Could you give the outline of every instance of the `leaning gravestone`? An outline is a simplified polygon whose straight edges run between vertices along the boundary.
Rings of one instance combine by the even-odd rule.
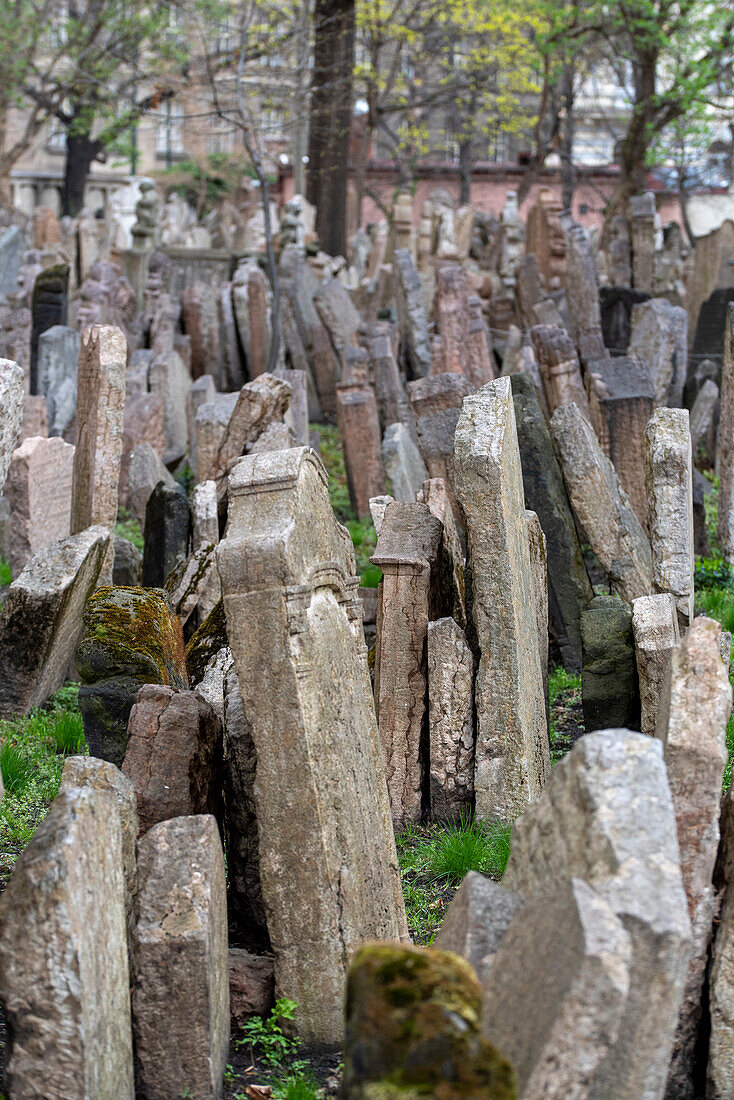
[[[720,477],[717,532],[723,557],[730,563],[734,562],[734,301],[728,308],[725,327],[724,352],[721,381],[721,407],[717,447],[717,471]]]
[[[13,717],[41,705],[63,684],[81,632],[81,616],[87,600],[95,588],[110,539],[106,528],[97,526],[58,542],[34,555],[8,590],[0,616],[0,716]]]
[[[120,818],[114,796],[94,789],[62,789],[17,862],[0,904],[0,992],[8,1019],[10,1039],[5,1083],[11,1097],[68,1097],[77,1100],[134,1100],[133,1061]]]
[[[466,516],[472,599],[471,614],[480,655],[475,692],[478,723],[475,766],[475,796],[477,817],[512,821],[543,788],[550,765],[543,683],[532,589],[532,577],[521,468],[510,379],[505,377],[489,383],[476,393],[464,399],[455,434],[455,472],[457,496]]]
[[[230,474],[228,535],[217,549],[228,635],[258,761],[255,800],[258,818],[260,871],[271,940],[274,945],[276,983],[282,994],[298,1002],[297,1027],[305,1041],[338,1044],[343,1038],[342,1009],[347,958],[358,943],[370,938],[403,939],[407,933],[386,785],[382,770],[363,631],[353,548],[348,533],[335,520],[328,497],[326,472],[314,451],[306,447],[242,457]]]

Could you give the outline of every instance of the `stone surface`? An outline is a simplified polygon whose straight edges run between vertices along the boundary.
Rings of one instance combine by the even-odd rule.
[[[163,415],[165,450],[164,457],[166,462],[178,462],[186,452],[188,441],[188,428],[186,402],[192,380],[190,371],[180,354],[173,346],[168,345],[161,351],[156,353],[149,367],[148,378],[150,392],[161,399],[163,406]]]
[[[0,425],[0,492],[5,483],[13,453],[19,441],[23,418],[24,372],[18,364],[7,359],[0,359],[0,407],[4,411]]]
[[[693,617],[693,589],[694,555],[692,463],[688,410],[661,408],[655,411],[648,424],[646,434],[646,479],[654,589],[659,592],[670,592],[675,598],[681,633],[685,632]]]
[[[662,743],[676,822],[681,872],[693,933],[693,950],[687,973],[685,992],[668,1079],[667,1096],[693,1099],[698,1094],[693,1079],[693,1065],[701,1017],[701,1005],[708,953],[716,909],[713,877],[718,847],[722,776],[727,761],[726,726],[731,710],[732,693],[727,670],[720,656],[721,631],[719,623],[703,617],[696,618],[680,644],[673,649],[656,732]]]
[[[337,384],[336,391],[337,419],[344,456],[350,499],[358,519],[368,515],[370,498],[380,495],[385,489],[385,475],[381,452],[381,437],[377,405],[374,392],[368,382],[358,378],[354,381],[344,381]]]
[[[686,310],[663,298],[654,298],[633,306],[631,320],[632,325],[629,354],[637,356],[646,364],[652,379],[658,404],[677,408],[682,405],[688,358],[688,320]]]
[[[39,437],[48,438],[48,419],[44,395],[35,395],[24,394],[24,408],[20,439],[21,444],[25,439],[32,437]]]
[[[60,325],[55,325],[38,336],[38,392],[45,395],[50,435],[67,437],[69,431],[75,435],[77,388],[77,371],[81,337],[75,329]]]
[[[476,816],[511,821],[542,791],[550,765],[542,670],[540,665],[522,477],[510,380],[500,377],[464,400],[455,435],[456,492],[466,518],[472,599],[470,613],[480,655],[475,690],[478,723],[475,770]]]
[[[440,334],[440,354],[438,363],[432,369],[432,373],[466,373],[465,366],[468,356],[469,307],[466,271],[460,263],[443,263],[437,265],[435,271],[436,284],[434,303],[434,312]]]
[[[691,445],[694,462],[700,467],[707,468],[713,467],[715,460],[716,437],[719,403],[719,386],[712,380],[707,378],[698,392],[690,412],[689,424],[691,436]]]
[[[723,798],[721,813],[721,837],[714,878],[717,891],[717,902],[720,906],[719,917],[715,928],[711,963],[708,978],[710,1029],[706,1087],[706,1095],[718,1100],[730,1100],[734,1078],[734,1029],[731,1022],[734,1017],[734,790],[731,786]]]
[[[580,623],[581,613],[593,596],[565,487],[548,429],[540,408],[532,380],[526,373],[511,375],[511,382],[526,507],[537,513],[547,544],[548,591],[549,623],[564,665],[570,671],[579,671],[582,665]]]
[[[571,337],[564,329],[554,325],[535,325],[531,331],[531,337],[539,368],[549,412],[552,413],[558,405],[576,403],[585,415],[589,416],[587,396],[584,388],[578,356]]]
[[[519,1096],[512,1066],[477,1031],[483,993],[471,968],[465,961],[445,951],[376,943],[359,949],[351,966],[347,992],[343,1095],[346,1100],[386,1100],[390,1097],[433,1096],[442,1100],[456,1100],[460,1097],[490,1097],[494,1100],[512,1100]]]
[[[187,431],[189,454],[189,462],[195,478],[200,481],[207,473],[202,474],[199,467],[198,444],[197,436],[196,417],[198,411],[202,405],[214,402],[217,396],[215,381],[211,374],[205,374],[191,383],[186,400]],[[228,396],[236,401],[236,394]]]
[[[271,303],[270,288],[264,273],[253,258],[240,262],[233,277],[232,294],[233,307],[237,328],[245,359],[248,377],[253,380],[267,369],[271,342]]]
[[[125,379],[127,348],[125,336],[121,330],[112,326],[96,325],[83,331],[77,378],[77,440],[74,462],[70,533],[75,534],[95,524],[103,525],[112,531],[117,520],[119,475],[122,452],[123,420],[125,400]],[[109,583],[112,577],[113,551],[111,541],[99,577],[101,584]]]
[[[631,229],[633,286],[638,290],[652,292],[654,277],[655,249],[655,197],[650,191],[631,196],[629,200],[629,214]]]
[[[58,542],[36,554],[8,589],[0,615],[0,717],[14,717],[42,704],[63,684],[81,633],[81,616],[87,600],[95,588],[109,540],[109,531],[97,526]]]
[[[143,571],[143,585],[149,588],[162,587],[171,572],[187,556],[191,534],[191,517],[188,499],[185,490],[179,484],[169,485],[159,481],[150,495],[146,505],[144,536]]]
[[[623,730],[607,730],[582,737],[552,771],[545,791],[514,824],[511,852],[503,884],[528,900],[545,897],[573,878],[581,878],[608,904],[629,934],[632,948],[629,989],[616,1039],[594,1073],[587,1095],[602,1098],[640,1097],[650,1100],[663,1092],[691,947],[691,929],[679,865],[674,809],[659,741]]]
[[[635,647],[635,656],[640,698],[640,732],[651,736],[655,736],[659,707],[663,692],[672,650],[680,641],[677,611],[673,597],[669,592],[636,599],[632,605],[632,624]]]
[[[401,346],[401,357],[410,378],[417,379],[429,375],[431,368],[431,355],[423,287],[409,251],[405,249],[396,249],[393,256],[393,271],[395,295]]]
[[[635,729],[639,726],[640,706],[630,605],[612,596],[596,596],[581,615],[582,661],[582,695],[584,722],[587,732],[612,727],[612,723],[624,722],[626,727]]]
[[[429,777],[430,811],[433,820],[459,822],[470,816],[474,786],[473,657],[463,632],[453,619],[448,617],[428,623],[427,640],[427,657],[429,712]]]
[[[276,988],[298,1003],[297,1028],[304,1041],[340,1043],[343,1033],[341,1011],[347,957],[357,944],[369,938],[405,938],[407,931],[364,644],[353,547],[347,531],[335,522],[328,496],[326,473],[315,452],[307,448],[244,457],[229,477],[227,534],[217,552],[229,638],[243,702],[257,756],[257,778],[254,793],[259,832],[260,875],[270,937],[274,947]]]
[[[217,825],[212,815],[176,818],[156,824],[138,843],[139,888],[136,905],[138,916],[135,932],[132,1001],[138,1096],[177,1100],[188,1093],[202,1100],[217,1100],[221,1095],[229,1041],[229,997],[225,866]]]
[[[367,345],[368,349],[370,378],[373,382],[381,423],[384,429],[398,422],[408,425],[412,418],[412,412],[405,387],[394,355],[390,335],[376,328],[371,330]]]
[[[527,1100],[566,1100],[594,1095],[595,1078],[617,1043],[630,993],[632,953],[631,937],[612,905],[580,878],[572,877],[544,896],[533,897],[515,915],[483,980],[485,995],[481,1021],[481,1032],[510,1059],[517,1072],[519,1092]],[[553,962],[549,967],[546,936],[553,945]],[[527,982],[527,974],[542,974],[542,981]],[[611,1091],[602,1094],[610,1098],[622,1094]]]
[[[327,277],[320,284],[313,296],[313,304],[330,337],[333,348],[344,372],[346,365],[347,348],[358,343],[358,331],[362,320],[352,301],[348,291],[335,277]]]
[[[79,705],[83,715],[85,734],[91,754],[121,766],[125,754],[129,715],[142,683],[158,683],[182,690],[188,687],[184,658],[183,636],[180,623],[172,614],[162,593],[155,590],[103,587],[88,601],[84,610],[84,634],[76,652],[76,664],[82,683],[79,694]]]
[[[140,585],[142,580],[142,554],[133,543],[124,538],[116,535],[114,541],[113,586],[135,587]]]
[[[33,437],[25,440],[13,454],[4,494],[9,501],[12,509],[10,553],[11,574],[16,578],[30,557],[59,540],[68,537],[70,530],[72,479],[75,447],[58,438]]]
[[[4,1086],[13,1097],[67,1097],[73,1100],[129,1100],[135,1096],[126,937],[121,828],[114,795],[96,789],[62,789],[20,856],[0,902],[0,992],[8,1020],[10,1037]]]
[[[147,504],[152,492],[160,482],[169,487],[175,486],[176,482],[151,444],[144,442],[134,448],[129,457],[128,474],[128,506],[131,513],[144,528]]]
[[[383,762],[395,832],[421,822],[427,762],[423,743],[427,706],[426,640],[429,622],[439,610],[436,590],[440,582],[440,557],[442,526],[425,506],[394,501],[388,505],[371,562],[383,571],[378,593],[377,634],[375,653],[375,700]]]
[[[530,574],[531,580],[532,608],[535,621],[537,642],[543,687],[543,697],[545,701],[546,723],[550,720],[548,697],[549,635],[548,624],[548,572],[546,539],[537,515],[531,510],[526,510],[525,515],[531,570]]]
[[[727,306],[725,330],[724,353],[721,377],[721,405],[717,446],[717,468],[720,478],[717,532],[722,554],[730,564],[734,563],[734,301]]]
[[[151,393],[134,393],[126,398],[123,422],[123,436],[122,455],[118,488],[118,504],[127,508],[129,495],[129,469],[131,452],[142,443],[149,443],[158,456],[163,457],[165,450],[165,444],[163,424],[163,404],[160,397]]]
[[[466,874],[450,903],[433,943],[436,948],[458,954],[469,962],[482,984],[512,920],[524,903],[520,895],[509,890],[484,875],[471,871]]]
[[[269,425],[283,417],[289,406],[291,391],[286,383],[270,374],[263,374],[241,388],[217,452],[209,468],[207,464],[201,437],[198,442],[200,469],[200,476],[214,479],[217,483],[219,500],[223,499],[227,489],[227,477],[235,461],[244,454],[249,445],[253,444]],[[197,415],[197,425],[204,412],[206,406],[202,406]]]
[[[585,531],[596,555],[622,598],[629,601],[652,592],[652,562],[650,545],[611,463],[602,452],[591,426],[575,404],[557,407],[550,424],[569,497],[577,522]]]
[[[411,503],[415,501],[417,493],[428,476],[428,472],[420,451],[411,436],[409,429],[402,423],[393,423],[386,428],[382,442],[382,460],[385,474],[388,478],[394,499]]]
[[[430,511],[443,525],[443,551],[451,571],[451,615],[462,629],[466,627],[465,571],[466,565],[464,553],[452,509],[451,500],[444,479],[435,478],[424,481],[420,490],[416,495],[416,502],[426,504]]]
[[[190,496],[192,528],[192,545],[195,550],[211,544],[216,545],[219,541],[219,531],[216,484],[212,479],[195,485]]]
[[[564,212],[559,218],[566,240],[566,261],[565,284],[571,332],[577,347],[582,366],[603,357],[605,353],[602,335],[599,296],[599,278],[588,230],[575,223],[570,213]]]
[[[141,835],[158,822],[181,816],[209,813],[221,818],[221,792],[223,763],[221,725],[209,704],[194,691],[175,691],[161,684],[146,684],[140,688],[128,722],[128,739],[121,771],[130,779],[136,794]]]
[[[230,1017],[232,1028],[239,1028],[254,1016],[267,1017],[274,1005],[274,972],[272,957],[254,955],[241,948],[229,948],[228,963],[230,1006]]]

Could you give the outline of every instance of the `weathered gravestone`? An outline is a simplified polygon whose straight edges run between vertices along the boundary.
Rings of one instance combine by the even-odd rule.
[[[639,727],[640,707],[630,604],[614,597],[601,595],[594,598],[581,615],[582,665],[582,695],[584,722],[587,732],[608,728],[623,722],[626,728]]]
[[[671,653],[680,640],[677,611],[673,597],[669,593],[637,598],[632,605],[632,623],[640,700],[640,732],[651,736],[655,735],[661,698],[663,694]]]
[[[95,326],[83,331],[77,377],[77,440],[74,462],[70,531],[75,534],[94,524],[100,524],[112,531],[117,519],[119,474],[122,451],[123,420],[125,400],[126,340],[122,331],[114,326]],[[100,584],[109,583],[112,575],[113,551],[110,543],[100,576]]]
[[[588,232],[585,228],[575,223],[570,213],[562,213],[559,218],[566,240],[566,271],[565,276],[566,296],[571,325],[570,329],[583,366],[606,355],[602,335],[598,287],[600,282]]]
[[[67,441],[73,442],[76,434],[75,427],[77,392],[77,372],[81,338],[75,329],[60,325],[55,325],[38,335],[38,393],[45,394],[50,436],[74,436]]]
[[[460,263],[443,263],[437,264],[434,309],[440,337],[440,353],[437,364],[432,367],[432,373],[466,373],[466,365],[468,354],[469,309],[468,302],[467,273]]]
[[[460,823],[470,815],[474,788],[474,721],[473,698],[474,660],[464,633],[453,618],[446,617],[427,623],[427,667],[429,710],[429,784],[430,812],[432,820]]]
[[[381,452],[381,437],[377,405],[374,392],[364,376],[358,376],[351,380],[337,383],[336,390],[337,419],[344,456],[350,500],[357,517],[361,518],[369,514],[369,499],[384,492],[385,486],[385,475]]]
[[[428,472],[420,452],[407,427],[401,423],[393,423],[386,428],[382,442],[382,459],[385,473],[389,481],[395,499],[407,502],[415,501],[417,492],[428,477]]]
[[[466,516],[471,599],[470,612],[480,654],[475,691],[478,724],[474,783],[477,816],[511,821],[542,790],[550,764],[542,672],[538,646],[521,468],[510,379],[501,377],[465,399],[455,433],[456,493]]]
[[[188,1094],[202,1100],[218,1100],[221,1094],[229,1043],[230,1030],[227,936],[226,881],[222,848],[215,819],[210,814],[176,818],[156,824],[141,840],[138,847],[139,888],[136,901],[137,921],[134,935],[132,1005],[137,1075],[137,1095],[162,1100],[175,1100]]]
[[[143,586],[150,588],[161,588],[174,568],[187,556],[191,533],[191,517],[189,503],[185,490],[179,484],[167,485],[163,482],[158,482],[147,500],[145,517],[143,569]]]
[[[313,296],[313,303],[328,333],[343,375],[346,371],[348,348],[358,345],[358,337],[362,319],[354,305],[348,291],[336,278],[329,276],[321,282]]]
[[[326,472],[312,449],[294,449],[242,458],[230,475],[228,532],[217,553],[230,644],[257,758],[257,782],[254,790],[258,821],[260,873],[279,990],[298,1003],[298,1032],[305,1040],[331,1044],[341,1042],[343,1027],[341,1016],[347,958],[360,941],[377,937],[400,939],[406,937],[405,917],[364,644],[354,554],[349,534],[335,521],[328,497]]]
[[[688,410],[658,408],[650,419],[646,432],[646,480],[654,589],[659,592],[670,592],[675,598],[681,634],[685,632],[693,618],[694,584],[694,552],[692,458]]]
[[[649,542],[610,461],[603,453],[592,427],[575,404],[556,408],[550,424],[570,502],[578,524],[585,531],[593,550],[622,598],[629,601],[652,592],[652,560]]]
[[[468,960],[482,983],[511,922],[524,903],[521,896],[480,873],[471,871],[466,874],[450,903],[434,941],[434,946],[445,951],[451,951]]]
[[[638,357],[646,364],[653,382],[657,404],[678,407],[682,406],[688,354],[688,331],[686,311],[663,298],[655,298],[633,306],[631,320],[632,328],[628,354]]]
[[[409,378],[416,379],[427,376],[431,370],[431,355],[423,287],[409,251],[405,249],[396,249],[393,258],[393,272],[396,304],[400,334],[401,352],[401,359]]]
[[[97,789],[62,789],[19,859],[0,903],[0,991],[8,1020],[10,1037],[5,1085],[11,1096],[22,1097],[67,1097],[71,1100],[134,1100],[133,1065],[121,828],[115,797]]]
[[[630,938],[629,985],[617,1028],[602,1037],[607,1050],[578,1095],[615,1100],[661,1097],[664,1088],[691,947],[691,928],[679,864],[674,807],[666,776],[661,745],[656,740],[624,730],[607,730],[580,738],[569,754],[553,768],[546,789],[514,824],[511,853],[502,885],[521,894],[527,902],[546,897],[576,878],[585,882],[618,918]],[[507,1015],[514,995],[522,999],[522,990],[508,990]],[[506,1028],[506,1019],[494,1013],[493,1018]],[[492,968],[484,983],[491,990]],[[527,1017],[517,1025],[520,1032],[527,1026]],[[604,1000],[594,1011],[604,1011]],[[492,1028],[484,1029],[491,1041]],[[593,935],[594,919],[588,927]]]
[[[720,909],[715,929],[708,980],[710,1027],[708,1062],[706,1073],[706,1094],[722,1100],[731,1096],[734,1077],[734,1030],[730,1024],[734,1015],[734,788],[730,787],[723,798],[721,814],[721,836],[714,877]]]
[[[472,386],[462,374],[445,373],[420,379],[409,384],[410,397],[416,420],[420,450],[431,478],[441,478],[445,481],[452,503],[457,523],[461,521],[454,489],[454,437],[462,403],[465,397],[472,392]]]
[[[558,405],[564,405],[575,402],[588,417],[588,402],[582,379],[579,361],[572,339],[564,329],[554,325],[535,325],[530,332],[540,371],[548,409],[551,414]]]
[[[17,577],[30,557],[69,535],[74,447],[59,438],[35,438],[26,439],[13,454],[5,492],[12,508],[10,554],[11,575]]]
[[[36,554],[8,589],[0,616],[0,715],[4,717],[16,716],[42,704],[63,684],[81,632],[81,616],[87,600],[95,588],[110,539],[107,528],[97,526],[58,542]]]
[[[201,480],[205,477],[216,480],[219,500],[223,500],[227,490],[227,477],[235,461],[254,445],[270,426],[282,420],[290,404],[291,390],[288,384],[266,372],[241,388],[213,461],[208,468],[204,460],[203,439],[199,437],[198,443]],[[204,405],[200,408],[196,419],[198,424],[208,406]]]
[[[715,463],[716,439],[719,415],[719,387],[712,379],[706,378],[698,392],[691,408],[689,422],[691,437],[691,448],[694,463],[701,469],[713,468]]]
[[[164,422],[163,404],[160,397],[150,392],[129,394],[126,400],[123,421],[123,434],[122,455],[118,488],[118,502],[120,507],[128,508],[129,498],[129,470],[131,456],[135,448],[144,443],[148,443],[162,460],[165,451]]]
[[[25,388],[23,371],[17,363],[6,359],[0,359],[0,407],[3,413],[0,423],[0,492],[5,483],[13,453],[17,446],[20,437],[24,408],[23,397]]]
[[[729,306],[726,316],[724,352],[721,380],[721,406],[717,447],[717,468],[720,478],[717,532],[722,554],[730,564],[734,563],[734,302]]]
[[[91,755],[100,757],[120,766],[125,756],[129,715],[142,683],[159,683],[178,689],[188,688],[184,659],[184,645],[180,622],[172,614],[162,593],[150,589],[102,587],[87,603],[84,612],[84,634],[76,652],[76,664],[82,683],[79,693],[79,704],[84,720],[84,728]]]
[[[693,935],[693,945],[666,1092],[670,1100],[693,1098],[698,1094],[693,1079],[693,1066],[702,1010],[703,987],[716,908],[715,891],[712,883],[718,847],[722,776],[727,759],[726,726],[731,710],[732,693],[727,670],[721,658],[721,628],[716,621],[702,617],[696,618],[678,646],[673,649],[657,724],[657,736],[661,738],[675,815],[683,886],[686,894]]]
[[[40,271],[34,283],[31,302],[32,322],[30,350],[30,394],[42,392],[39,387],[38,356],[39,338],[42,333],[55,326],[65,326],[67,321],[67,312],[69,264],[58,264]]]
[[[581,668],[580,615],[593,595],[561,473],[547,426],[539,405],[533,381],[526,373],[511,375],[511,382],[526,507],[536,512],[547,541],[548,583],[548,602],[551,628],[565,668],[577,671]]]
[[[140,525],[144,528],[148,500],[156,486],[160,483],[172,488],[177,484],[159,455],[148,441],[137,445],[130,453],[127,472],[128,488],[128,507],[133,517],[137,519]]]
[[[239,262],[232,281],[232,299],[237,328],[246,363],[247,377],[252,380],[264,372],[268,367],[271,339],[271,296],[267,278],[254,259]]]
[[[629,216],[631,229],[633,286],[638,290],[652,292],[654,280],[655,252],[655,219],[656,207],[654,195],[649,191],[639,195],[633,195],[629,200]]]

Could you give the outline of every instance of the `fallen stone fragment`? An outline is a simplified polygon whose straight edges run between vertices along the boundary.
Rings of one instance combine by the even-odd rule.
[[[230,1016],[232,1029],[239,1028],[254,1016],[267,1017],[274,1005],[274,970],[272,957],[255,955],[241,948],[230,948],[228,955],[229,989],[230,999]]]
[[[433,944],[436,948],[458,954],[469,962],[482,984],[511,922],[524,903],[520,896],[484,875],[471,871],[466,875],[448,907]]]

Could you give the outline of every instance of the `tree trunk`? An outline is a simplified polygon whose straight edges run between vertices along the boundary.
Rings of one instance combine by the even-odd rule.
[[[321,247],[330,255],[346,255],[347,235],[346,223],[349,146],[352,108],[352,79],[354,60],[355,0],[316,0],[314,39],[314,65],[311,90],[307,199],[316,206],[316,231]]]
[[[461,141],[459,148],[459,160],[460,192],[459,201],[460,205],[469,205],[471,200],[471,190],[473,163],[473,143],[471,139],[466,139]]]
[[[571,211],[576,183],[576,172],[573,162],[574,118],[574,70],[572,64],[566,63],[563,68],[562,83],[562,98],[565,109],[560,147],[561,167],[562,201],[564,210]]]
[[[91,139],[88,133],[75,133],[71,128],[67,130],[67,143],[64,180],[61,196],[61,215],[76,216],[83,207],[86,182],[93,162],[101,150],[98,141]]]
[[[628,199],[644,190],[647,172],[647,156],[650,145],[655,135],[655,112],[657,52],[642,52],[637,55],[633,66],[635,93],[635,102],[622,145],[621,156],[621,178],[607,205],[601,243],[604,249],[608,244],[612,220],[618,214],[626,214]]]

